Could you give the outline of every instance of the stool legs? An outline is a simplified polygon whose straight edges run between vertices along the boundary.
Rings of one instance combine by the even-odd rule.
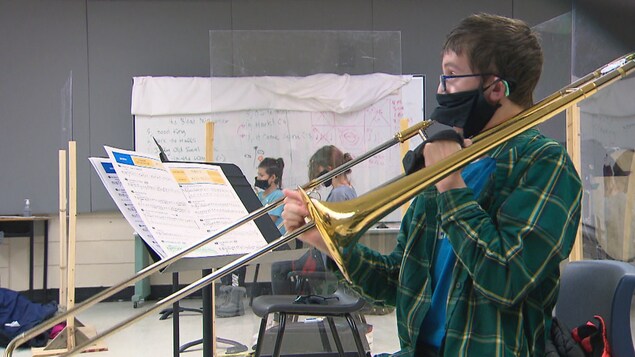
[[[281,351],[282,340],[284,332],[286,326],[286,322],[287,314],[283,312],[279,312],[279,320],[280,318],[278,329],[278,334],[277,334],[273,352],[272,357],[280,357]]]
[[[327,319],[333,338],[340,357],[344,357],[344,352],[343,347],[336,328],[333,317],[328,315]]]
[[[280,311],[279,316],[278,335],[277,333],[274,348],[272,354],[273,357],[279,357],[281,353],[281,347],[284,330],[286,326],[286,322],[287,314]],[[264,338],[266,331],[267,322],[268,318],[268,314],[265,314],[261,320],[257,342],[256,344],[255,357],[260,357],[262,352],[262,347]]]
[[[283,312],[279,312],[279,318],[278,333],[277,333],[272,354],[272,357],[280,357],[281,353],[282,341],[286,326],[287,314]],[[366,355],[356,323],[352,315],[347,313],[344,316],[351,330],[360,357],[361,357]],[[268,314],[266,314],[262,317],[255,352],[255,357],[260,357],[262,352],[262,347],[264,338],[266,331],[266,327],[268,318]],[[334,320],[332,316],[326,316],[331,332],[339,354],[342,357],[344,356],[344,349],[335,324]]]
[[[255,357],[260,357],[262,351],[263,340],[265,335],[267,322],[268,318],[268,314],[266,314],[262,317],[260,326],[257,340],[255,353]]]
[[[345,317],[352,331],[353,337],[358,350],[360,356],[364,356],[365,352],[360,336],[357,326],[351,314],[346,313]]]

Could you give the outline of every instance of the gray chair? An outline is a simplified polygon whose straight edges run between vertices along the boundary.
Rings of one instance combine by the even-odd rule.
[[[573,328],[594,320],[594,315],[600,315],[605,321],[609,343],[613,357],[635,357],[630,321],[632,300],[635,289],[635,266],[625,262],[605,260],[588,260],[568,263],[561,277],[561,285],[555,312],[555,316],[567,326]]]

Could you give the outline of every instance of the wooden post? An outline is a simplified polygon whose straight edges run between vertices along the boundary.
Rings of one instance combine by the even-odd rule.
[[[66,311],[66,302],[67,298],[66,294],[67,290],[67,268],[66,264],[67,260],[67,195],[66,187],[67,187],[66,177],[67,173],[66,160],[66,150],[59,150],[59,224],[60,258],[59,267],[60,271],[59,292],[59,304]]]
[[[214,142],[214,122],[206,122],[205,129],[206,138],[205,145],[205,161],[208,162],[213,162],[214,160],[213,150]]]
[[[631,154],[630,172],[627,179],[627,186],[625,194],[626,195],[626,199],[623,222],[624,222],[624,227],[622,239],[623,239],[623,260],[628,261],[631,257],[631,247],[632,243],[631,232],[631,225],[633,221],[633,208],[634,200],[633,195],[635,192],[635,154]]]
[[[76,141],[69,141],[69,167],[68,188],[69,200],[68,204],[69,212],[68,241],[68,261],[67,280],[68,284],[67,301],[67,307],[70,311],[74,306],[75,300],[75,259],[76,233],[77,195],[76,186],[77,182],[76,159]],[[67,349],[70,350],[76,345],[75,340],[75,319],[69,316],[66,327],[68,336],[67,343]]]
[[[214,122],[209,121],[205,125],[205,162],[214,162]],[[216,356],[217,352],[216,329],[215,306],[215,286],[216,282],[214,280],[211,284],[211,329],[212,333],[211,335],[212,343],[211,347],[213,356]],[[212,272],[214,271],[212,268]]]
[[[580,175],[581,172],[581,159],[580,136],[580,110],[578,106],[574,105],[566,110],[566,140],[568,153],[571,158],[575,168]],[[581,224],[579,224],[574,245],[569,257],[570,262],[571,261],[583,260],[583,252],[582,231]]]

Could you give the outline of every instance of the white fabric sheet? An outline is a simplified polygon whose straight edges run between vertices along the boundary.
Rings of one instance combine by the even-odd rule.
[[[376,73],[365,75],[350,75],[318,74],[305,77],[238,77],[234,78],[184,77],[135,77],[132,92],[131,114],[136,115],[155,116],[181,114],[195,114],[265,109],[345,113],[357,111],[367,107],[399,89],[411,80],[413,76],[403,76]]]

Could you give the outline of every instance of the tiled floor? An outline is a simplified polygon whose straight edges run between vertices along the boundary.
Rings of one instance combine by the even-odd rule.
[[[107,338],[104,344],[108,347],[108,351],[92,353],[94,357],[161,356],[169,357],[173,355],[172,348],[172,319],[159,320],[159,314],[153,315]],[[100,303],[79,316],[79,320],[86,325],[93,326],[100,332],[127,318],[140,313],[154,302],[148,302],[134,310],[131,302],[112,302],[110,303]],[[246,311],[244,316],[216,319],[217,336],[237,341],[248,346],[253,346],[257,336],[260,320],[251,310],[248,305],[248,300],[245,300]],[[368,323],[373,325],[372,340],[372,353],[391,352],[398,350],[399,346],[396,330],[395,313],[390,314],[367,316]],[[182,313],[180,320],[180,344],[202,338],[201,324],[202,320],[201,314],[195,313]],[[197,345],[180,355],[184,357],[195,357],[202,356],[202,345]],[[183,300],[182,306],[197,308],[201,307],[201,299]],[[18,357],[32,356],[30,349],[20,349],[12,355]],[[218,356],[222,356],[225,352],[227,345],[219,344]],[[5,351],[0,347],[0,353]]]

